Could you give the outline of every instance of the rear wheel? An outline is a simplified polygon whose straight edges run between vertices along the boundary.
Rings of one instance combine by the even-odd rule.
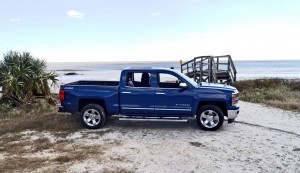
[[[95,129],[99,128],[104,124],[106,120],[106,116],[104,108],[102,106],[95,104],[88,104],[82,109],[80,113],[81,121],[82,125],[90,129]]]
[[[218,129],[223,125],[224,119],[224,115],[221,109],[218,107],[214,105],[206,105],[202,107],[201,107],[198,112],[196,118],[198,124],[202,129],[207,130],[213,131]]]

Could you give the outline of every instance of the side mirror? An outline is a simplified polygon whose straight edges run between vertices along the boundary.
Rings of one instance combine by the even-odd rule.
[[[187,84],[185,83],[180,83],[179,86],[179,88],[185,89],[188,88]]]

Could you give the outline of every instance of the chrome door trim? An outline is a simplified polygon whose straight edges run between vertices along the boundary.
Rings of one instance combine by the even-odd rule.
[[[131,92],[126,91],[122,91],[121,93],[126,94],[130,94]]]
[[[154,110],[154,108],[140,108],[126,107],[122,107],[122,109],[131,110]]]
[[[155,110],[168,111],[191,111],[191,109],[165,109],[159,108],[155,108]]]

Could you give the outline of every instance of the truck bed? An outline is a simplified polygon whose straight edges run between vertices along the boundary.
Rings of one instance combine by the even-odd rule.
[[[85,86],[89,85],[100,86],[119,86],[119,81],[91,81],[85,80],[82,80],[78,81],[66,84],[67,85],[81,85]]]

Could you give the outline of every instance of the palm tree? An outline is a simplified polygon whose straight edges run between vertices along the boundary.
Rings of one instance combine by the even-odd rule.
[[[57,84],[57,77],[58,75],[54,72],[46,72],[46,62],[42,60],[36,59],[29,54],[31,53],[25,52],[10,51],[3,55],[3,59],[0,63],[0,86],[2,86],[3,93],[3,97],[7,98],[12,101],[16,104],[20,104],[30,102],[34,100],[35,96],[43,96],[47,97],[51,96],[50,87]]]

